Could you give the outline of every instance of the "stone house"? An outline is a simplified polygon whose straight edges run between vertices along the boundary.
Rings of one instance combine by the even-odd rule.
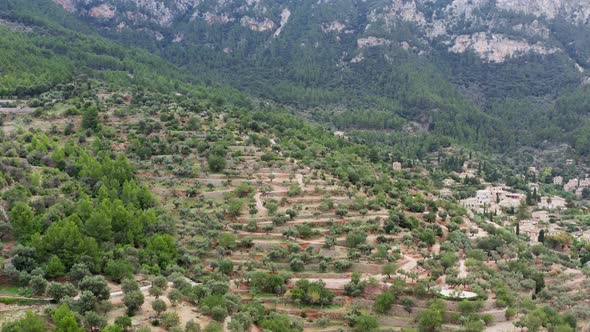
[[[550,210],[557,209],[562,209],[566,208],[567,204],[566,200],[564,198],[556,196],[549,197],[547,196],[543,196],[538,204],[539,208]]]

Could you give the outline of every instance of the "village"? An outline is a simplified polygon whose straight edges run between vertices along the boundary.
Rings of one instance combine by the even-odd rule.
[[[515,189],[502,183],[494,184],[486,182],[482,179],[478,179],[485,188],[477,190],[475,196],[467,198],[461,200],[461,205],[468,209],[474,214],[491,215],[495,217],[494,221],[504,226],[512,227],[517,219],[515,215],[519,208],[526,207],[526,218],[518,220],[519,233],[529,237],[531,243],[536,243],[541,231],[546,235],[555,235],[565,231],[577,239],[590,240],[590,229],[577,229],[573,231],[568,226],[575,222],[568,219],[566,212],[571,204],[566,198],[555,195],[542,195],[542,187],[547,185],[536,182],[528,183],[528,195],[533,196],[533,202],[528,202],[527,193]],[[590,179],[587,175],[584,179],[573,178],[565,183],[563,176],[556,176],[551,179],[553,189],[558,189],[564,192],[573,194],[575,198],[582,199],[586,191],[590,189]],[[441,195],[448,196],[452,193],[451,187],[454,182],[451,178],[443,181],[445,187],[441,191]],[[464,166],[465,171],[457,175],[460,177],[475,176],[475,169],[468,167],[467,162]],[[530,167],[528,171],[538,176],[537,167]]]

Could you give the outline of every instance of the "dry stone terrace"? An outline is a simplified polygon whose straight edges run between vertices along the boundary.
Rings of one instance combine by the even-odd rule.
[[[457,329],[466,310],[472,310],[486,320],[486,328],[505,327],[515,320],[504,301],[510,299],[499,280],[514,280],[527,286],[519,288],[518,296],[532,297],[531,280],[522,275],[512,276],[508,265],[518,261],[520,242],[501,226],[462,208],[452,196],[460,181],[443,181],[452,194],[440,199],[440,188],[427,184],[416,185],[415,178],[428,179],[427,169],[406,167],[370,168],[377,178],[390,178],[397,192],[389,197],[369,186],[344,181],[336,168],[327,168],[294,155],[291,148],[294,140],[269,130],[255,132],[243,129],[235,117],[220,111],[188,112],[173,102],[158,107],[163,110],[135,107],[131,98],[118,105],[111,103],[112,94],[106,92],[99,97],[111,109],[100,116],[114,151],[126,154],[136,169],[137,178],[159,199],[158,209],[170,211],[175,222],[180,262],[189,287],[199,287],[213,280],[224,280],[231,295],[239,295],[241,303],[260,301],[266,309],[290,315],[294,320],[301,320],[306,331],[335,331],[348,324],[351,309],[375,316],[383,327],[396,329],[415,326],[419,314],[429,309],[431,299],[440,299],[444,305],[444,322],[447,328]],[[549,290],[561,294],[553,300],[558,306],[577,287],[587,285],[579,270],[556,263],[550,267],[538,256],[532,262],[532,268],[552,274],[546,282],[563,283],[562,287],[552,285]],[[212,320],[199,301],[187,296],[175,309],[183,323],[195,318],[203,326]],[[318,286],[333,296],[329,303],[305,303],[295,298],[305,281]],[[149,304],[156,299],[148,292],[151,286],[147,280],[140,289],[146,298],[146,304],[132,321],[134,326],[149,325],[156,315]],[[108,315],[110,323],[124,312],[119,285],[111,283],[113,309]],[[381,296],[392,292],[396,300],[384,312],[378,313],[375,308]],[[31,119],[30,126],[49,121],[63,130],[67,123],[57,113],[46,119]],[[209,158],[216,153],[223,155],[226,165],[214,171]],[[281,278],[280,284],[271,289],[260,289],[260,275],[266,280]],[[10,118],[6,125],[17,133],[21,124]],[[71,117],[74,128],[79,128],[81,117]],[[502,236],[509,238],[500,245],[494,241]],[[88,137],[89,143],[101,143],[94,137]],[[570,275],[576,282],[562,282]],[[224,322],[226,328],[232,319],[231,314]],[[475,295],[474,301],[459,301]],[[524,222],[521,231],[528,231]],[[468,309],[470,302],[476,309]]]
[[[212,270],[220,259],[230,259],[234,265],[234,271],[231,275],[231,291],[247,299],[253,297],[262,300],[268,308],[295,315],[305,314],[309,319],[305,326],[314,327],[313,318],[324,316],[339,320],[345,319],[347,305],[355,303],[369,308],[377,296],[391,286],[394,279],[398,278],[411,287],[420,280],[430,278],[430,269],[422,265],[425,259],[440,255],[440,245],[448,235],[445,223],[440,218],[435,222],[443,231],[432,246],[406,239],[413,237],[409,231],[383,235],[381,229],[389,218],[389,212],[382,208],[356,210],[351,207],[359,195],[367,202],[374,198],[369,194],[340,186],[338,179],[328,173],[312,169],[293,158],[282,158],[278,138],[268,137],[269,146],[258,146],[250,143],[251,138],[234,130],[233,139],[227,147],[228,167],[222,174],[208,171],[207,160],[192,149],[180,158],[174,155],[159,154],[138,163],[138,173],[160,199],[163,205],[179,214],[178,233],[185,251],[201,256],[205,270]],[[193,216],[203,213],[213,217],[237,196],[242,200],[240,212],[230,217],[226,213],[222,220],[224,232],[236,240],[231,250],[222,250],[217,240],[209,238],[198,230]],[[289,299],[289,293],[300,279],[323,282],[326,288],[337,296],[331,309],[301,308]],[[259,270],[271,273],[286,273],[292,276],[286,284],[286,295],[261,295],[251,292],[247,275],[248,270]],[[348,246],[346,233],[330,237],[332,227],[352,227],[351,232],[362,225],[369,225],[365,242],[368,246],[368,256],[353,259],[343,271],[334,271],[334,264],[359,255]],[[164,141],[170,136],[184,136],[205,139],[209,128],[228,132],[232,123],[216,121],[213,116],[201,116],[201,131],[179,130],[173,132],[163,130],[150,136]],[[427,307],[427,300],[417,302],[411,312],[404,310],[401,304],[395,305],[390,312],[394,318],[384,319],[384,323],[399,326],[413,326],[413,318]],[[391,257],[398,268],[391,276],[383,275],[383,267],[388,261],[383,258],[366,258],[375,256],[381,243],[394,243],[383,255]],[[360,280],[367,285],[360,297],[347,296],[345,288],[351,281],[353,272],[360,272]],[[143,119],[133,116],[137,122],[116,120],[110,123],[121,133],[128,133]],[[296,253],[308,255],[304,267],[293,272],[289,256]],[[447,285],[444,275],[435,280],[431,287],[448,290],[465,289],[464,286]],[[498,323],[505,320],[503,310],[496,310],[490,301],[482,312],[490,312]],[[180,167],[189,167],[199,171],[193,175],[177,175]],[[462,269],[460,277],[466,277],[468,273],[463,260],[455,269]],[[405,211],[407,215],[421,221],[424,214]],[[428,193],[412,190],[415,196],[434,197]],[[448,314],[449,320],[456,303],[447,301],[450,308]],[[261,160],[274,150],[274,158],[266,161]],[[241,187],[249,189],[244,195],[235,194]],[[469,231],[470,222],[467,218],[462,227]],[[486,232],[480,229],[475,235],[485,236]],[[270,252],[277,252],[277,257],[269,258]],[[292,216],[277,220],[290,212]],[[189,122],[181,118],[180,123]]]

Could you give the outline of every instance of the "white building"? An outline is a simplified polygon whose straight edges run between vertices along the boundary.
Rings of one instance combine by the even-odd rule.
[[[476,191],[476,197],[469,198],[462,201],[463,206],[479,213],[486,211],[495,212],[493,211],[499,212],[503,209],[517,208],[522,200],[525,199],[525,195],[508,191],[509,187],[502,185],[497,186],[490,186],[485,189]]]

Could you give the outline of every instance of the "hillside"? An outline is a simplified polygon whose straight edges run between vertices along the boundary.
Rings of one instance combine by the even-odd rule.
[[[526,326],[556,324],[565,330],[586,322],[587,282],[581,267],[590,259],[588,242],[560,232],[556,225],[539,223],[524,216],[537,206],[473,214],[457,200],[484,186],[474,179],[461,181],[456,171],[432,170],[378,161],[388,151],[354,144],[278,110],[237,108],[207,99],[113,86],[105,82],[81,79],[36,97],[36,107],[23,108],[24,99],[2,109],[2,209],[7,211],[2,221],[5,262],[0,290],[2,332],[11,330],[9,321],[23,317],[26,304],[37,313],[13,324],[37,324],[46,331],[47,321],[58,328],[73,323],[108,331],[129,325],[138,332],[149,326],[158,331],[196,323],[214,330],[218,320],[231,331],[255,330],[272,331],[330,331],[337,329],[368,331],[378,328],[429,328],[511,329],[512,322]],[[585,215],[574,202],[570,211],[546,210],[559,217],[560,224],[582,227]],[[545,244],[536,244],[537,232],[548,226]],[[46,306],[60,313],[41,315]],[[553,186],[542,187],[542,193],[555,190]],[[566,255],[576,249],[580,256]],[[466,172],[476,174],[468,165]]]
[[[176,50],[158,44],[158,36],[188,20],[194,4],[191,0],[158,2],[20,1],[0,2],[0,154],[0,328],[2,332],[88,332],[161,331],[212,332],[391,331],[585,331],[590,321],[590,182],[583,156],[590,152],[586,87],[554,94],[503,99],[502,106],[481,106],[498,97],[489,95],[478,105],[449,75],[429,40],[430,55],[414,55],[391,45],[362,47],[365,58],[350,75],[358,85],[320,79],[331,68],[310,58],[271,56],[254,48],[242,58],[218,57],[213,45],[207,58],[192,58],[204,50],[178,41]],[[331,2],[286,2],[275,8],[260,1],[247,1],[242,9],[233,2],[203,2],[194,24],[214,12],[228,20],[202,26],[205,30],[224,25],[217,36],[222,44],[231,35],[268,43],[268,50],[287,50],[294,45],[271,46],[285,36],[300,30],[289,28],[302,9],[329,6]],[[293,86],[311,84],[288,76],[273,78],[278,64],[263,59],[278,60],[282,68],[296,70],[291,61],[320,66],[317,81],[335,98],[327,103],[318,93],[317,109],[269,93],[283,81],[289,94]],[[399,95],[386,95],[387,89],[372,90],[381,84],[362,75],[381,72],[382,60],[395,54],[402,58],[395,80],[384,74],[381,79],[400,88]],[[544,12],[545,20],[583,18],[583,5],[570,0],[553,12]],[[351,1],[348,5],[380,17],[387,3]],[[509,3],[538,18],[547,7],[526,7],[523,0]],[[273,81],[242,75],[253,68],[265,68]],[[169,57],[179,50],[195,52],[185,64]],[[541,137],[548,138],[542,155],[527,144]],[[282,16],[284,29],[255,21]],[[235,25],[229,12],[255,18]],[[424,14],[426,1],[404,2]],[[512,154],[492,154],[477,146],[509,150]],[[576,150],[554,146],[563,140],[572,143]],[[575,59],[565,55],[560,58],[566,69]],[[543,67],[551,55],[533,56]],[[509,66],[521,67],[509,59],[492,66]],[[329,15],[345,15],[347,10],[339,8]],[[429,31],[429,21],[418,32]]]
[[[547,1],[534,0],[512,1],[409,0],[390,3],[385,1],[299,1],[289,2],[267,1],[89,1],[63,0],[56,3],[95,27],[101,35],[157,53],[191,73],[201,82],[229,85],[256,96],[265,98],[309,112],[311,118],[342,130],[360,129],[398,131],[426,131],[438,137],[445,136],[462,143],[504,152],[524,146],[545,149],[566,142],[583,156],[587,156],[589,140],[583,133],[588,127],[587,118],[568,106],[581,101],[570,93],[588,95],[585,86],[590,48],[587,40],[589,7],[585,1]]]

